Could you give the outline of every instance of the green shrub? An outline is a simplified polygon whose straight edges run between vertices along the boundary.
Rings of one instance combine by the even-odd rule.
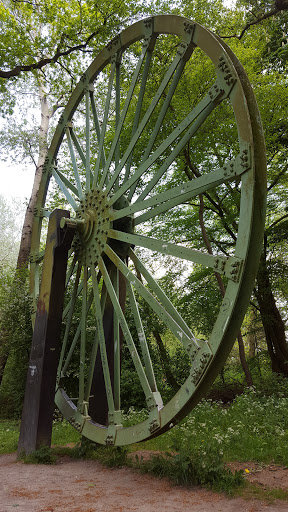
[[[32,338],[31,311],[31,301],[28,289],[28,278],[27,269],[23,270],[3,275],[0,276],[0,356],[3,360],[7,361],[0,389],[0,418],[19,418],[21,414],[23,400]]]
[[[24,454],[26,453],[20,454],[20,458],[24,463],[31,464],[48,464],[46,465],[56,464],[57,459],[55,455],[53,454],[51,449],[47,446],[43,446],[40,448],[32,452],[28,455]]]
[[[122,447],[120,446],[116,447],[104,446],[100,445],[89,454],[89,458],[97,460],[101,463],[110,468],[117,467],[121,467],[126,466],[130,464],[127,457],[128,449],[127,447]]]
[[[205,446],[193,451],[182,448],[179,453],[175,454],[167,453],[164,455],[155,455],[150,459],[144,462],[143,460],[138,461],[138,467],[146,472],[163,477],[167,477],[174,483],[178,485],[200,485],[219,492],[225,492],[229,494],[244,483],[243,471],[237,471],[233,474],[230,469],[225,467],[223,457],[223,452],[218,448],[211,444],[206,444]]]

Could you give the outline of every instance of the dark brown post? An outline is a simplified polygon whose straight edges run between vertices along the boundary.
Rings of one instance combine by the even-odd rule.
[[[68,253],[75,231],[75,227],[67,226],[60,228],[60,221],[62,217],[70,217],[69,212],[57,209],[50,215],[43,267],[41,284],[29,362],[18,447],[18,454],[24,453],[28,454],[44,445],[50,447],[51,441],[56,377],[59,354],[60,335],[61,327]]]

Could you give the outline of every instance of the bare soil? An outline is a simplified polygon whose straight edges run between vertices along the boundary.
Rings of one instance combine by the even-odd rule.
[[[10,512],[15,509],[21,512],[133,512],[148,512],[157,510],[161,512],[266,512],[288,512],[288,503],[279,500],[269,503],[255,499],[231,498],[196,487],[187,488],[174,486],[167,480],[144,475],[137,471],[126,467],[119,469],[109,469],[104,467],[96,461],[88,460],[73,460],[67,457],[60,457],[56,465],[30,465],[17,461],[16,454],[0,455],[0,512]],[[262,467],[250,463],[245,464],[233,464],[231,469],[248,469],[247,479],[265,488],[280,488],[288,490],[288,469],[276,466]],[[139,452],[138,457],[150,455],[144,452]]]

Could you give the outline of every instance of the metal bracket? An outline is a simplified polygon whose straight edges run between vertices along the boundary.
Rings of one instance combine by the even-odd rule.
[[[41,252],[36,252],[30,253],[29,260],[30,263],[38,263],[42,261],[44,259],[45,251],[39,251]]]
[[[210,96],[211,101],[215,101],[219,100],[224,93],[224,91],[220,86],[220,85],[216,80],[216,83],[212,85],[208,92],[209,98]]]
[[[150,17],[143,20],[144,27],[144,30],[145,38],[149,38],[152,36],[154,28],[153,18]]]
[[[43,175],[51,175],[51,163],[49,157],[46,157],[44,161],[43,168]]]
[[[192,365],[190,373],[191,377],[192,384],[196,386],[203,376],[205,372],[210,360],[211,360],[213,355],[211,350],[208,344],[204,342],[201,342],[201,346],[195,354],[194,360],[192,361]]]
[[[239,281],[240,274],[243,264],[243,259],[242,259],[235,257],[229,257],[227,261],[225,268],[224,275],[235,282]]]
[[[113,54],[121,48],[121,40],[120,35],[118,35],[107,44],[106,49],[107,49],[109,53],[113,53]]]
[[[232,66],[226,55],[227,54],[222,54],[219,59],[218,69],[218,73],[217,73],[223,87],[227,96],[229,95],[233,87],[237,80],[237,77],[234,70],[231,66]]]
[[[108,420],[109,422],[107,430],[107,435],[105,441],[106,445],[113,446],[115,445],[116,436],[117,434],[117,430],[122,427],[121,421],[122,419],[122,414],[120,410],[116,410],[118,411],[109,412],[108,415]]]
[[[156,392],[152,392],[152,394],[146,399],[147,407],[149,412],[154,410],[156,407],[159,411],[163,406],[163,402],[161,396],[161,395],[158,391]]]
[[[242,143],[241,145],[241,149],[239,157],[240,163],[240,165],[244,171],[251,169],[252,165],[252,152],[251,145],[248,143]]]
[[[51,214],[51,213],[48,209],[42,208],[38,206],[36,206],[33,212],[35,217],[43,218],[44,217],[49,218]]]
[[[242,259],[235,257],[226,257],[220,256],[215,258],[214,271],[223,274],[228,278],[236,282],[239,280],[240,272],[242,267],[243,261]]]

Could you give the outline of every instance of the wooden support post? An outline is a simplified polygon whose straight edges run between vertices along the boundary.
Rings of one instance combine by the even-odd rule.
[[[59,356],[59,349],[66,274],[68,255],[76,228],[67,225],[61,230],[60,221],[62,217],[70,217],[69,212],[57,209],[50,215],[43,267],[41,284],[29,362],[18,447],[18,455],[24,452],[28,454],[43,446],[51,446],[51,441],[57,368]]]

